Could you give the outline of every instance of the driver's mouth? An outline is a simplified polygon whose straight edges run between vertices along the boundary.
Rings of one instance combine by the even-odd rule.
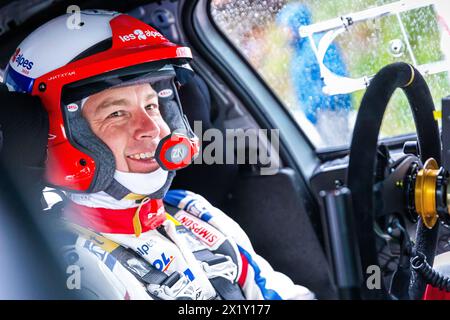
[[[159,166],[155,157],[155,151],[143,151],[141,152],[134,153],[126,156],[128,167],[129,172],[140,173],[149,173],[158,170]]]
[[[128,158],[135,160],[145,160],[154,159],[155,152],[154,151],[152,152],[142,152],[129,155],[127,155],[127,159]]]

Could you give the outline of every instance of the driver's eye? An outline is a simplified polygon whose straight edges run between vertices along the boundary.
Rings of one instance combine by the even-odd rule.
[[[106,118],[115,118],[123,116],[126,113],[123,111],[116,111],[114,112],[107,116],[109,117]]]
[[[158,105],[153,103],[154,104],[150,104],[145,107],[146,110],[158,110],[159,106]]]

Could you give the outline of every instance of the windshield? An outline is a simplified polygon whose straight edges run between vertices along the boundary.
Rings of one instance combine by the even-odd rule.
[[[373,76],[385,65],[401,61],[408,62],[421,71],[430,87],[437,109],[441,108],[440,99],[450,93],[448,73],[449,65],[445,58],[450,55],[450,3],[446,0],[408,0],[404,1],[382,0],[305,0],[301,1],[265,0],[261,1],[247,0],[232,1],[222,0],[212,0],[211,13],[216,24],[266,82],[294,117],[317,149],[349,146],[358,108],[366,88]],[[399,89],[391,100],[381,128],[381,138],[390,138],[414,132],[414,124],[405,95]]]

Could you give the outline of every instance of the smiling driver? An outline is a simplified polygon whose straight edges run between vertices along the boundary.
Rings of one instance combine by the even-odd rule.
[[[70,263],[81,267],[80,288],[90,297],[103,299],[309,299],[315,297],[309,290],[292,282],[288,277],[273,270],[267,261],[255,253],[249,240],[238,224],[197,194],[182,190],[168,190],[176,170],[186,167],[198,153],[198,139],[192,131],[182,111],[177,90],[192,72],[187,63],[192,57],[189,48],[175,45],[149,26],[130,16],[113,12],[92,10],[81,12],[81,24],[75,29],[65,25],[70,15],[58,17],[37,29],[20,44],[10,62],[5,74],[5,82],[10,90],[24,92],[40,97],[49,115],[50,123],[46,179],[48,183],[67,192],[69,200],[62,213],[62,218],[73,239],[65,248],[65,256]]]

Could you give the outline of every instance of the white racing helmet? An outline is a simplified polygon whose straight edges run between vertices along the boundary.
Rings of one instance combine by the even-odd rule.
[[[106,11],[90,10],[81,12],[81,22],[77,29],[67,27],[68,14],[58,17],[48,22],[33,32],[19,45],[11,59],[5,73],[4,81],[10,90],[24,92],[39,96],[49,115],[50,123],[46,179],[52,185],[73,192],[93,193],[103,191],[120,200],[130,193],[149,193],[134,190],[123,175],[117,174],[115,160],[112,152],[93,132],[81,112],[83,104],[89,96],[108,89],[147,83],[157,92],[160,112],[172,133],[160,140],[154,157],[162,169],[169,173],[158,175],[166,177],[164,184],[147,195],[153,198],[163,197],[173,178],[174,171],[189,165],[198,153],[199,144],[183,113],[177,92],[177,83],[183,83],[192,71],[187,64],[192,57],[190,49],[171,43],[152,27],[128,15]],[[129,173],[130,179],[145,180],[145,174],[136,179],[136,174]]]

